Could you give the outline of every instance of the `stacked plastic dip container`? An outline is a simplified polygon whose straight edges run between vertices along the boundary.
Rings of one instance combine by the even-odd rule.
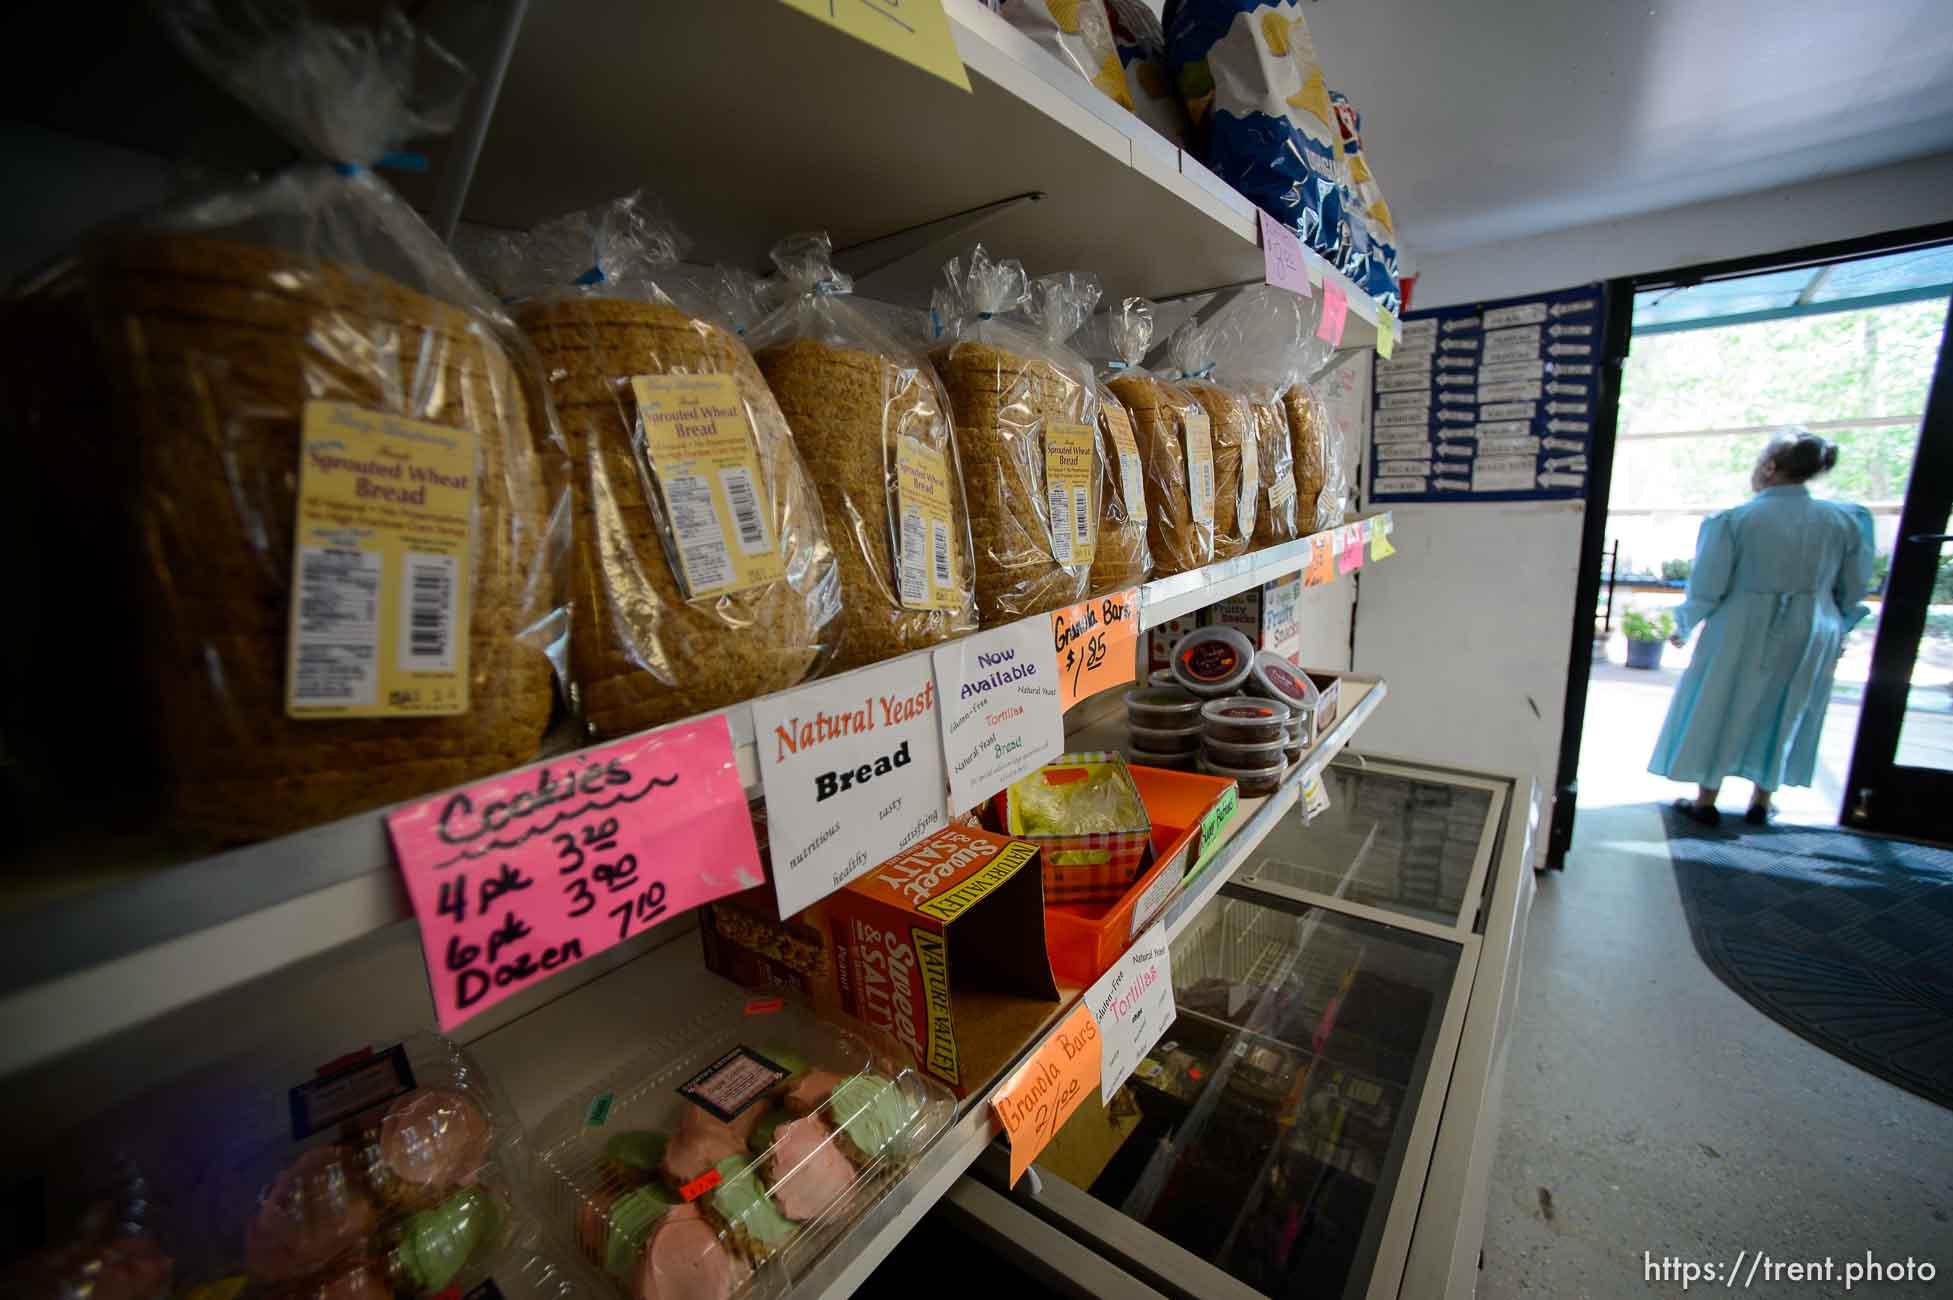
[[[1258,653],[1244,635],[1228,627],[1197,628],[1175,644],[1170,668],[1154,673],[1147,687],[1127,692],[1128,755],[1135,764],[1194,771],[1235,779],[1244,797],[1271,795],[1306,749],[1312,708],[1306,683],[1290,661],[1269,652]]]

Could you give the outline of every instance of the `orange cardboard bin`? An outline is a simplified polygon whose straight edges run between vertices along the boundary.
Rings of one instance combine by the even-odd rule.
[[[1172,898],[1185,878],[1219,845],[1238,800],[1233,780],[1132,765],[1129,770],[1151,817],[1151,863],[1118,899],[1101,903],[1071,903],[1046,906],[1044,923],[1052,971],[1065,984],[1089,985],[1106,971]]]

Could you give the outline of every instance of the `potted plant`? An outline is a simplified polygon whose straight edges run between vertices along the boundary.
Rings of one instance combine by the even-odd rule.
[[[1676,631],[1673,615],[1665,609],[1652,615],[1642,610],[1630,607],[1623,614],[1622,625],[1627,641],[1627,668],[1655,670],[1661,666],[1664,642]]]

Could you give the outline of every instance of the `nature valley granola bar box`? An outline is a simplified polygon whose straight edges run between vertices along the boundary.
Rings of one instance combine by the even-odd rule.
[[[707,967],[745,985],[788,981],[805,992],[819,1013],[844,1020],[900,1053],[963,1097],[983,1087],[1058,1009],[1058,993],[1046,953],[1039,849],[1027,842],[973,828],[951,826],[791,918],[777,918],[768,889],[750,891],[710,906],[701,921]]]

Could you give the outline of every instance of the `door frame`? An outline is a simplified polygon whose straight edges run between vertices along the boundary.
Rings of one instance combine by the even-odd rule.
[[[1652,289],[1685,287],[1766,272],[1847,261],[1953,242],[1953,220],[1857,238],[1619,278],[1608,282],[1607,364],[1602,368],[1589,454],[1591,464],[1569,646],[1568,668],[1552,814],[1547,836],[1545,866],[1561,870],[1572,843],[1578,803],[1578,768],[1593,651],[1593,614],[1599,595],[1616,440],[1622,366],[1632,344],[1632,304],[1636,293]],[[1857,752],[1863,742],[1862,729],[1847,790],[1858,789]],[[1953,410],[1936,421],[1929,409],[1926,425],[1936,427],[1953,420]],[[1878,662],[1875,649],[1873,684],[1877,681]],[[1946,373],[1943,338],[1941,374]],[[1940,396],[1937,382],[1931,396]]]
[[[1953,772],[1898,764],[1897,753],[1910,687],[1910,679],[1925,626],[1930,595],[1943,545],[1906,540],[1913,535],[1943,531],[1953,499],[1953,305],[1950,301],[1899,524],[1851,760],[1840,825],[1945,843],[1953,833],[1945,811],[1953,794]]]

